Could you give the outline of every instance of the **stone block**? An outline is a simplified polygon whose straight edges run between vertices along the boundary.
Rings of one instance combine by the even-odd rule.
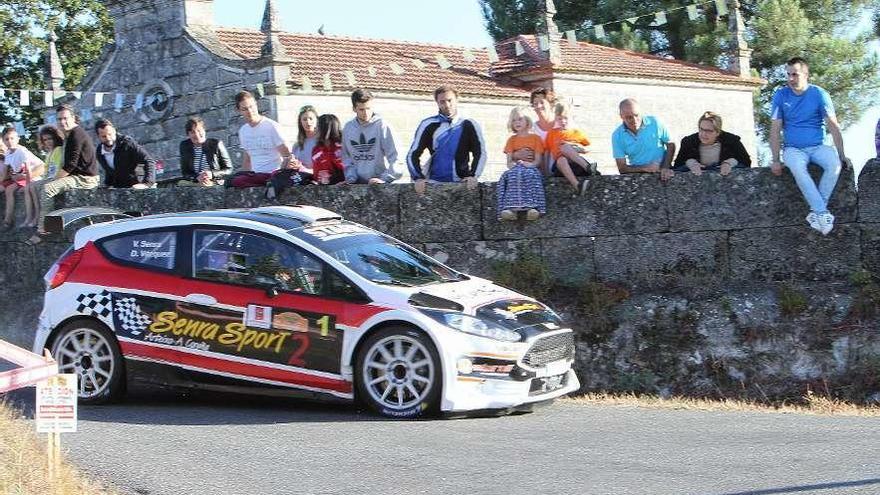
[[[861,226],[861,242],[862,264],[863,268],[871,272],[876,275],[880,275],[880,223],[863,223]]]
[[[858,199],[859,222],[880,222],[880,160],[875,159],[868,161],[862,169],[859,176]]]
[[[625,235],[595,238],[595,269],[599,280],[620,282],[643,287],[695,286],[710,282],[719,283],[728,276],[728,259],[727,234],[723,232],[689,232],[685,233],[662,233],[643,235]]]
[[[860,226],[848,224],[837,225],[828,236],[823,236],[806,225],[802,226],[780,227],[734,231],[730,233],[730,266],[731,278],[738,280],[773,281],[803,280],[808,281],[823,281],[846,280],[851,273],[859,269],[861,252]]]
[[[484,184],[483,208],[484,230],[486,239],[566,237],[607,234],[664,232],[668,229],[665,191],[655,175],[637,174],[626,176],[604,176],[591,178],[587,193],[581,197],[562,179],[548,179],[545,183],[545,194],[547,201],[547,214],[537,221],[523,225],[498,221],[496,212],[497,198],[497,186],[493,184]]]
[[[512,262],[516,260],[520,252],[540,253],[540,243],[536,240],[510,240],[506,241],[479,241],[436,243],[426,243],[425,252],[437,260],[459,271],[480,277],[492,279],[493,275],[493,265],[498,262]]]
[[[561,284],[571,286],[580,286],[595,279],[596,275],[595,250],[596,241],[594,237],[586,237],[560,238],[547,238],[541,239],[541,254],[549,269],[552,277]]]
[[[395,186],[400,188],[400,223],[395,231],[395,236],[407,241],[434,242],[449,242],[475,240],[481,240],[482,234],[480,188],[470,190],[463,184],[429,184],[426,193],[422,195],[417,194],[412,186],[405,185]]]

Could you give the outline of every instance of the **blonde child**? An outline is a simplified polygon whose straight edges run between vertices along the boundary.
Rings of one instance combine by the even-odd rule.
[[[555,127],[548,132],[545,144],[551,155],[551,163],[549,167],[550,174],[559,177],[564,177],[579,194],[584,194],[588,183],[586,179],[579,182],[578,177],[584,177],[597,174],[595,163],[588,161],[584,155],[589,152],[590,141],[583,131],[569,126],[569,108],[564,103],[557,103],[555,107]]]
[[[497,187],[497,208],[498,218],[502,220],[516,220],[518,211],[525,211],[527,220],[534,220],[546,212],[546,205],[542,174],[539,170],[544,152],[544,147],[540,137],[531,132],[533,123],[525,107],[515,107],[510,114],[508,126],[513,135],[509,138],[504,149],[507,156],[508,169],[499,179]],[[514,160],[514,153],[526,149],[532,150],[533,161]]]
[[[3,231],[10,231],[14,225],[14,213],[15,191],[26,188],[31,181],[40,179],[46,167],[43,162],[24,147],[19,146],[19,136],[14,127],[6,127],[2,133],[2,139],[7,149],[5,156],[5,165],[2,180],[2,185],[6,199],[6,205],[3,226]],[[32,202],[26,200],[26,222],[35,223],[34,211]]]

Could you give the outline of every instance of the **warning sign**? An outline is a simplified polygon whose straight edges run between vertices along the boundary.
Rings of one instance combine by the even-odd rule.
[[[77,416],[77,376],[73,374],[59,374],[36,384],[36,429],[38,433],[63,433],[76,432]]]

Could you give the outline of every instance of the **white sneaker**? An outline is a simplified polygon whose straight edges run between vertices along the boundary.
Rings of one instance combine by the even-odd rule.
[[[835,218],[830,212],[826,212],[818,215],[818,223],[820,227],[820,232],[824,235],[829,234],[832,230],[834,226],[834,222]]]
[[[811,212],[806,216],[806,220],[811,228],[817,231],[822,232],[822,227],[819,222],[819,216],[816,212]]]

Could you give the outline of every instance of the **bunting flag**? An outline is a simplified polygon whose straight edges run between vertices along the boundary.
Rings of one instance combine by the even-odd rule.
[[[44,106],[49,107],[53,106],[53,92],[51,91],[44,91]]]
[[[71,93],[75,99],[81,99],[82,95],[82,92],[80,91],[73,91]]]
[[[115,97],[114,106],[115,111],[117,112],[121,112],[122,108],[123,108],[125,99],[125,95],[121,93],[117,93]]]
[[[307,76],[303,76],[302,79],[302,90],[308,92],[312,92],[313,88],[310,78]]]
[[[475,55],[473,53],[469,48],[465,48],[462,53],[462,57],[467,63],[471,63],[475,61],[476,59]]]
[[[438,64],[441,69],[447,69],[451,67],[452,65],[446,58],[444,54],[437,54],[435,58],[436,58]]]
[[[26,132],[26,130],[23,124],[23,122],[19,121],[14,122],[14,127],[16,131],[20,136],[24,136]]]
[[[499,56],[494,46],[495,45],[491,45],[486,48],[489,62],[491,63],[495,63],[499,62]]]
[[[723,16],[728,15],[728,11],[726,3],[726,0],[715,0],[715,4],[718,17],[719,16]]]
[[[661,26],[667,23],[667,19],[666,14],[665,12],[659,12],[655,14],[655,19],[653,24],[651,25],[657,26]]]
[[[577,46],[577,43],[576,34],[575,30],[569,30],[564,33],[566,34],[565,35],[567,40],[571,46]]]
[[[104,93],[100,92],[96,92],[94,96],[94,105],[95,107],[99,107],[103,106]]]
[[[687,13],[690,21],[691,20],[696,20],[698,17],[697,5],[695,4],[691,4],[687,6]]]
[[[415,67],[420,70],[424,70],[426,67],[425,63],[422,60],[418,59],[412,59],[412,62]]]
[[[351,87],[357,87],[357,82],[353,71],[351,70],[346,70],[344,74],[348,84]]]
[[[56,90],[58,91],[53,91],[54,100],[56,101],[63,98],[67,95],[67,91],[61,90]]]
[[[635,25],[639,18],[639,16],[634,16],[636,17],[633,17],[626,19],[626,23],[627,22],[632,25],[635,26]]]
[[[80,114],[80,118],[84,121],[91,121],[93,116],[92,110],[88,108],[83,108]]]
[[[285,96],[288,94],[287,81],[288,80],[282,80],[280,83],[276,84],[276,94],[280,96]]]
[[[137,112],[138,111],[143,107],[144,103],[144,95],[140,93],[136,96],[135,102],[133,108],[133,110]]]
[[[525,52],[523,47],[520,41],[517,40],[514,45],[515,49],[515,54],[516,56],[520,56],[524,54]]]
[[[375,77],[377,76],[377,72],[375,67],[371,65],[367,67],[368,75],[369,73],[370,77]]]
[[[549,51],[550,45],[548,36],[544,35],[540,35],[539,37],[538,35],[538,41],[539,49],[542,51]]]
[[[51,125],[55,125],[57,122],[57,118],[55,114],[53,113],[54,114],[49,114],[46,119],[46,123]]]
[[[265,93],[265,89],[263,84],[261,83],[257,83],[255,87],[255,92],[258,98],[262,98],[263,97]]]
[[[594,28],[595,37],[598,39],[602,39],[605,37],[605,33],[603,25],[595,25]]]
[[[401,75],[405,73],[404,69],[398,64],[395,62],[390,62],[389,66],[392,72],[397,75]]]
[[[323,87],[325,91],[332,91],[333,87],[331,77],[329,73],[323,75]]]

